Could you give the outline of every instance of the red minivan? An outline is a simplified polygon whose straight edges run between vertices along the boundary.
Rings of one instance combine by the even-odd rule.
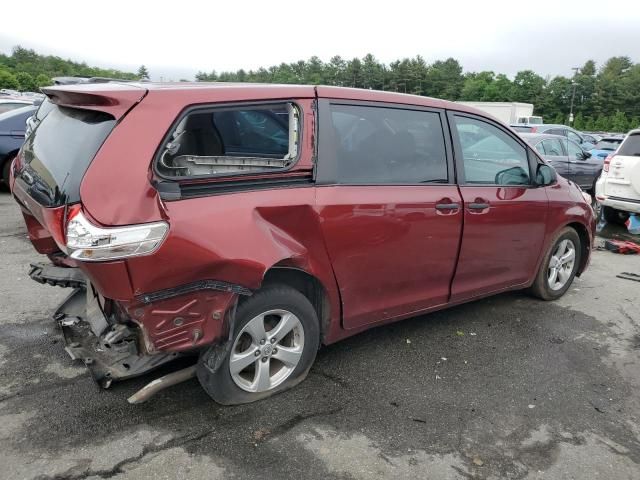
[[[305,379],[319,347],[370,328],[509,290],[526,289],[546,301],[561,297],[588,265],[593,240],[594,214],[578,186],[562,178],[512,130],[483,113],[462,105],[424,97],[338,87],[231,84],[109,84],[50,87],[43,90],[54,106],[28,138],[12,167],[11,190],[23,213],[34,248],[52,262],[32,265],[31,275],[36,281],[74,288],[53,317],[61,324],[70,356],[84,361],[97,381],[107,388],[113,381],[140,375],[180,356],[198,354],[198,363],[192,370],[210,396],[224,405],[251,402],[289,388]]]

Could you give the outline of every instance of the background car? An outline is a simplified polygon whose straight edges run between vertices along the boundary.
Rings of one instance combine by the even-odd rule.
[[[0,98],[0,113],[2,113],[19,108],[22,108],[26,106],[33,105],[33,100],[23,99],[17,99],[9,97]]]
[[[551,134],[542,134],[524,133],[520,136],[526,141],[552,165],[560,175],[571,180],[587,192],[594,192],[595,184],[603,167],[604,159],[595,157],[575,142],[566,138]]]
[[[512,129],[518,132],[525,133],[544,133],[557,135],[565,137],[580,145],[584,150],[591,150],[595,145],[581,133],[572,128],[565,125],[554,124],[532,125],[520,125],[516,124],[511,126]]]
[[[592,133],[581,132],[581,134],[584,140],[595,145],[596,144],[602,139],[603,135]]]
[[[624,137],[620,136],[610,136],[606,137],[603,137],[597,142],[595,146],[590,152],[592,156],[604,159],[612,153],[615,152],[624,139]]]
[[[2,180],[5,185],[8,185],[9,179],[9,169],[11,162],[24,142],[25,138],[26,120],[36,112],[37,106],[29,105],[18,109],[13,110],[0,114],[0,171],[2,174]]]
[[[608,156],[604,162],[602,174],[596,185],[596,199],[602,206],[602,213],[607,222],[622,223],[627,219],[630,213],[640,214],[640,129],[630,131],[615,153]]]

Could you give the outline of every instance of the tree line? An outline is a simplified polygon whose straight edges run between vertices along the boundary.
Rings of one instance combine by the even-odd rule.
[[[504,74],[491,71],[464,72],[461,64],[452,58],[428,64],[422,56],[394,61],[387,65],[378,61],[373,55],[368,54],[362,58],[344,59],[338,55],[325,62],[314,56],[307,60],[246,71],[242,69],[234,72],[199,72],[195,78],[200,81],[320,84],[382,90],[428,96],[450,100],[501,102],[524,102],[534,104],[536,114],[544,116],[546,123],[568,124],[572,97],[574,97],[574,127],[579,130],[625,132],[632,128],[640,128],[640,64],[634,64],[628,56],[612,57],[599,67],[592,59],[576,70],[573,76],[543,77],[531,70],[519,71],[512,80]]]
[[[196,81],[245,82],[295,84],[320,84],[382,90],[436,97],[451,100],[524,102],[534,104],[536,114],[544,116],[546,123],[568,123],[572,97],[574,97],[574,127],[580,130],[625,131],[640,127],[640,64],[634,64],[628,56],[612,57],[600,66],[590,59],[570,76],[543,77],[531,70],[520,71],[513,78],[492,71],[464,72],[461,64],[453,58],[427,63],[423,57],[406,58],[386,64],[379,61],[370,53],[361,58],[345,59],[337,55],[325,62],[315,56],[305,60],[252,70],[197,72]],[[54,56],[39,55],[35,51],[16,46],[10,55],[0,54],[0,88],[34,91],[51,83],[51,78],[58,76],[96,76],[134,80],[150,76],[144,65],[136,73],[110,69],[102,69]]]

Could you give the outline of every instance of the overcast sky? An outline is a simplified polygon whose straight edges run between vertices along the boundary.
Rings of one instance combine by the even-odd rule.
[[[625,55],[640,63],[640,7],[635,0],[621,1],[561,0],[497,0],[375,1],[324,0],[319,2],[263,0],[259,1],[224,0],[199,2],[190,0],[146,2],[136,1],[48,1],[32,0],[20,10],[4,11],[0,37],[0,51],[8,54],[16,43],[46,54],[53,54],[94,65],[135,71],[142,64],[147,66],[154,80],[192,78],[197,71],[251,69],[318,56],[324,61],[337,54],[344,58],[361,57],[369,52],[385,63],[420,54],[429,62],[450,57],[458,58],[466,71],[491,70],[512,75],[523,69],[532,69],[543,75],[571,75],[571,68],[593,59],[600,63],[612,56]]]

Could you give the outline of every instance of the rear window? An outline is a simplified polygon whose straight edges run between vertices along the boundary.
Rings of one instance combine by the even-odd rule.
[[[618,151],[618,155],[627,156],[640,156],[640,134],[634,134],[628,136],[621,144]]]
[[[167,177],[182,178],[204,177],[245,173],[275,171],[290,168],[297,161],[300,121],[300,114],[298,109],[293,103],[285,102],[274,104],[197,110],[190,113],[180,120],[161,150],[157,165],[159,174]]]
[[[617,149],[621,142],[621,140],[602,140],[596,144],[594,148],[597,150],[614,151]]]
[[[531,132],[532,128],[533,127],[525,126],[514,126],[512,125],[511,127],[514,131],[523,133],[527,133]]]
[[[115,125],[115,119],[107,113],[54,106],[23,145],[24,168],[19,174],[19,178],[27,184],[29,194],[43,206],[52,207],[80,201],[80,184],[85,173],[97,152]]]

